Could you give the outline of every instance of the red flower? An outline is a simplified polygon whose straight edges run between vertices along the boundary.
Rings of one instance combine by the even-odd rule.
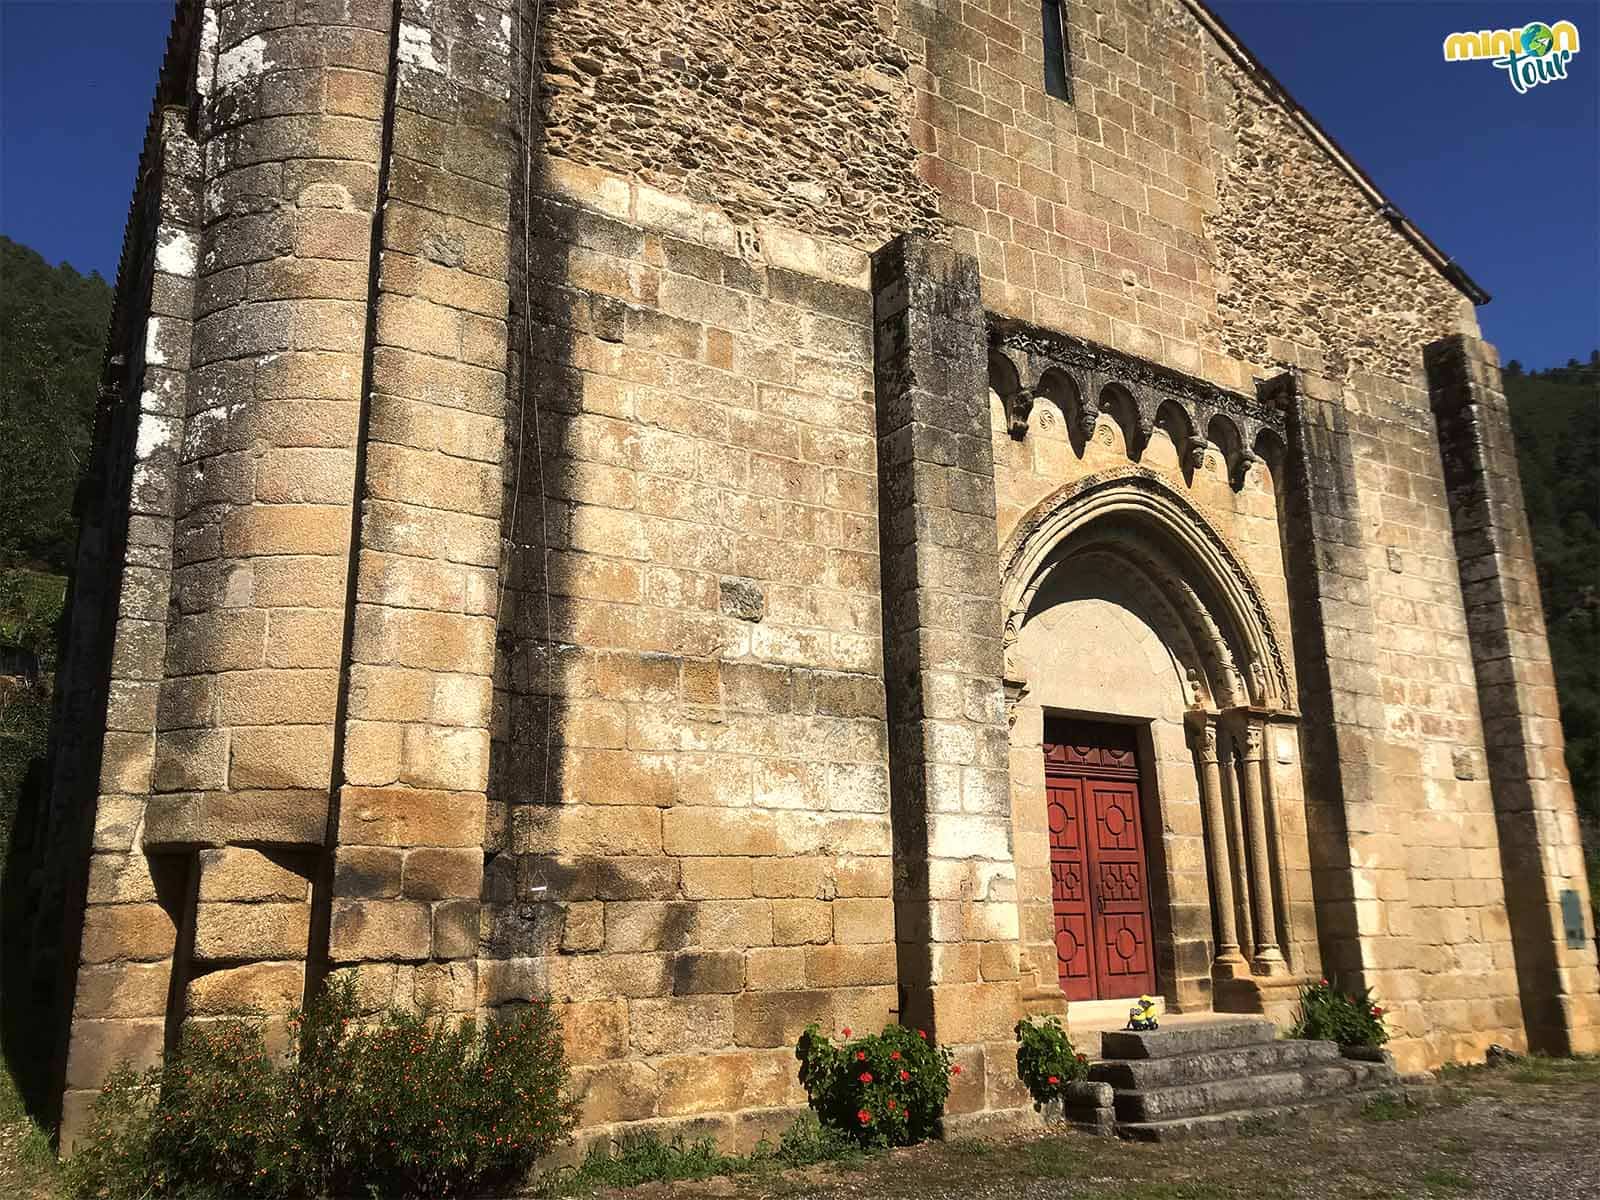
[[[952,1075],[959,1075],[962,1070],[961,1066],[959,1064],[952,1066],[951,1071]]]
[[[860,1083],[869,1084],[873,1081],[873,1075],[869,1072],[862,1072],[859,1077]]]
[[[1077,1061],[1082,1062],[1087,1062],[1086,1055],[1082,1053],[1078,1053],[1076,1056]]]
[[[842,1030],[842,1035],[847,1038],[851,1036],[852,1030],[848,1027],[844,1027]]]
[[[920,1039],[926,1040],[927,1036],[926,1032],[922,1029],[918,1029],[918,1035]]]
[[[903,1068],[899,1073],[899,1077],[902,1082],[910,1080],[910,1075],[908,1071]]]
[[[867,1110],[863,1109],[858,1111],[857,1116],[859,1122],[864,1125],[871,1123],[871,1113]]]
[[[1059,1078],[1053,1075],[1048,1077],[1047,1082],[1051,1085],[1055,1085],[1059,1083]]]
[[[1372,1016],[1380,1018],[1384,1015],[1384,1009],[1380,1006],[1373,1006],[1372,1010]]]
[[[888,1101],[888,1107],[891,1111],[895,1110],[897,1106],[895,1101],[892,1099]]]
[[[866,1058],[866,1053],[863,1051],[857,1051],[856,1057],[858,1061],[864,1061]]]
[[[890,1056],[892,1060],[898,1060],[902,1057],[898,1051],[893,1051]]]
[[[1324,987],[1329,986],[1328,981],[1325,977],[1320,980],[1319,986]]]

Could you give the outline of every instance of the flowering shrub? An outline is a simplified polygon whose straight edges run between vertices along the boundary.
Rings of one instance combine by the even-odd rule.
[[[891,1023],[879,1034],[853,1038],[850,1028],[842,1031],[844,1041],[836,1042],[812,1023],[801,1036],[797,1048],[801,1082],[822,1125],[848,1133],[864,1146],[911,1145],[933,1134],[942,1115],[952,1076],[961,1073],[948,1048],[936,1047],[923,1031]]]
[[[1019,1077],[1028,1089],[1037,1106],[1061,1098],[1068,1084],[1085,1080],[1089,1072],[1089,1062],[1085,1055],[1075,1052],[1067,1032],[1055,1016],[1018,1021],[1014,1031],[1018,1045],[1017,1066]]]
[[[1376,1047],[1384,1044],[1389,1036],[1383,1022],[1384,1009],[1373,1002],[1369,988],[1357,993],[1343,993],[1332,987],[1326,978],[1301,990],[1298,1009],[1288,1035],[1294,1038],[1329,1040],[1345,1045]]]
[[[200,1193],[259,1198],[361,1194],[441,1195],[520,1174],[567,1137],[575,1123],[558,1023],[546,1000],[537,1001],[512,1019],[480,1028],[470,1021],[456,1025],[398,1012],[358,1022],[353,986],[347,981],[330,989],[290,1022],[295,1038],[288,1061],[280,1066],[267,1051],[260,1028],[238,1020],[186,1027],[177,1049],[161,1065],[140,1076],[123,1067],[113,1075],[98,1100],[88,1139],[69,1163],[69,1184],[79,1197],[122,1197]]]

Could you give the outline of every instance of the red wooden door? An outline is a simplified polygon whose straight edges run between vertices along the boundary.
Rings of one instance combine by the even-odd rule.
[[[1051,721],[1045,748],[1055,937],[1060,985],[1069,1000],[1135,996],[1155,989],[1147,872],[1143,839],[1138,773],[1131,728]]]

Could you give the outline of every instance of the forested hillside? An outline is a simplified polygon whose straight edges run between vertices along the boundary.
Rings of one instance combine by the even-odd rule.
[[[0,235],[0,568],[31,566],[60,573],[66,570],[73,545],[72,495],[89,441],[102,354],[111,310],[112,290],[98,274],[83,276],[67,264],[54,268],[35,252]]]
[[[44,674],[17,684],[0,680],[0,862],[5,860],[20,792],[45,745],[50,709],[50,678],[66,576],[74,545],[73,493],[89,446],[102,353],[111,311],[112,290],[97,273],[85,277],[68,265],[53,267],[35,252],[0,235],[0,658],[13,670],[41,667]]]
[[[1574,362],[1569,367],[1528,374],[1508,370],[1505,382],[1512,413],[1527,512],[1534,537],[1542,596],[1561,697],[1562,717],[1573,784],[1592,814],[1600,818],[1600,361],[1581,367]]]
[[[1571,359],[1566,366],[1528,374],[1514,361],[1506,365],[1505,386],[1511,409],[1525,500],[1534,540],[1542,596],[1559,694],[1568,765],[1577,797],[1589,856],[1592,898],[1600,914],[1600,351],[1594,351],[1586,365]]]

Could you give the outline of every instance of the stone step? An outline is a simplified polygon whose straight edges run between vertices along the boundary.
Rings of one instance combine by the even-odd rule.
[[[1265,1105],[1150,1122],[1122,1122],[1117,1125],[1117,1134],[1130,1140],[1156,1142],[1195,1140],[1232,1135],[1308,1113],[1359,1109],[1380,1095],[1409,1095],[1420,1090],[1411,1086],[1400,1087],[1391,1083],[1380,1083],[1316,1097],[1290,1104]]]
[[[1295,1070],[1313,1063],[1337,1062],[1340,1058],[1339,1048],[1333,1042],[1304,1040],[1279,1040],[1251,1045],[1148,1059],[1123,1059],[1098,1062],[1091,1068],[1090,1079],[1124,1090],[1142,1090]]]
[[[1182,1084],[1145,1090],[1118,1090],[1113,1102],[1119,1123],[1151,1123],[1270,1106],[1291,1105],[1317,1097],[1396,1082],[1396,1076],[1388,1064],[1350,1061],[1340,1058],[1333,1061],[1317,1060],[1300,1069]]]
[[[1265,1018],[1243,1018],[1236,1020],[1214,1020],[1172,1026],[1154,1031],[1110,1030],[1102,1034],[1101,1058],[1107,1060],[1136,1060],[1161,1058],[1273,1042],[1276,1038],[1275,1025]]]

